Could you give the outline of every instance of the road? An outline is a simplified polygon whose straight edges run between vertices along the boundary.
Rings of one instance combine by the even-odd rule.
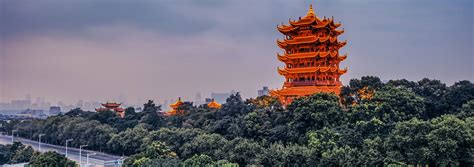
[[[82,166],[105,167],[116,167],[120,166],[118,161],[122,157],[89,150],[82,149]],[[62,146],[53,145],[44,143],[41,143],[41,152],[54,151],[64,155],[66,154],[66,148]],[[79,164],[79,154],[80,150],[76,148],[72,148],[68,147],[68,158],[74,161]],[[38,141],[34,141],[26,139],[15,137],[13,141],[18,141],[25,145],[32,146],[38,152]],[[0,135],[0,144],[11,144],[11,136]],[[95,153],[95,155],[90,155],[89,160],[89,165],[86,164],[87,160],[87,154],[92,154]]]

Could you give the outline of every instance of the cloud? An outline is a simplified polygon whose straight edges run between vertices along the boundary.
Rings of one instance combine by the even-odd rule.
[[[101,36],[102,40],[95,38],[74,38],[58,36],[36,36],[8,42],[5,46],[6,59],[7,79],[2,82],[6,85],[15,85],[15,89],[7,89],[6,95],[13,94],[21,88],[23,92],[34,92],[34,94],[47,94],[52,91],[59,97],[69,97],[99,100],[109,99],[123,94],[132,97],[159,99],[174,98],[180,96],[192,98],[195,92],[227,91],[242,87],[242,83],[251,79],[254,85],[250,90],[256,89],[261,85],[268,83],[268,80],[259,80],[263,78],[260,72],[267,71],[276,81],[280,79],[274,71],[275,67],[263,62],[270,60],[275,62],[274,55],[267,53],[274,47],[270,42],[257,38],[242,42],[225,34],[217,34],[213,31],[192,36],[180,37],[154,32],[147,32],[131,27],[109,27],[91,28],[88,33],[91,36]],[[244,90],[247,95],[253,95],[253,91]],[[253,46],[269,43],[258,49]]]
[[[161,100],[183,96],[191,100],[198,91],[205,95],[213,91],[224,92],[233,89],[239,90],[247,97],[256,96],[256,90],[265,85],[275,88],[280,87],[283,78],[277,74],[276,67],[283,64],[276,59],[276,52],[281,52],[274,41],[282,36],[276,29],[276,24],[287,23],[289,17],[295,19],[306,14],[309,2],[280,0],[246,1],[235,0],[227,1],[165,1],[146,0],[140,1],[110,0],[95,1],[91,0],[48,0],[44,1],[26,0],[0,0],[0,92],[3,96],[0,101],[21,97],[25,94],[44,96],[55,101],[73,102],[79,99],[104,100],[123,95],[129,98],[131,102],[141,103],[149,98]],[[332,0],[328,1],[318,1],[313,5],[319,17],[328,16],[341,21],[346,32],[340,39],[350,41],[341,53],[349,52],[349,58],[341,65],[350,69],[342,78],[345,83],[350,79],[373,74],[384,79],[406,78],[414,81],[426,77],[439,79],[449,83],[464,79],[473,80],[472,1],[465,0],[455,1],[384,1],[368,0],[364,1]]]

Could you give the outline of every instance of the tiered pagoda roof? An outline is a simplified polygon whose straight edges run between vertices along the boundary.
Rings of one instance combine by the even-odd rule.
[[[176,109],[184,103],[181,99],[181,97],[179,97],[177,101],[175,103],[171,104],[170,105],[171,108]]]
[[[329,28],[333,30],[341,26],[341,23],[335,23],[333,18],[325,18],[324,16],[323,20],[316,15],[315,14],[311,4],[310,8],[306,16],[295,21],[289,20],[289,25],[284,25],[284,24],[277,26],[277,29],[282,33],[286,35],[288,33],[297,32],[302,29],[301,28],[301,27],[310,25],[314,28]],[[343,30],[336,30],[332,31],[337,35],[341,34],[345,31]]]
[[[179,109],[179,107],[183,104],[185,103],[181,100],[181,97],[179,97],[177,101],[175,103],[171,104],[170,105],[171,109],[166,112],[165,113],[166,116],[172,116],[177,114],[181,112]]]
[[[311,52],[301,53],[291,54],[291,57],[289,54],[279,55],[281,54],[277,53],[278,60],[279,60],[286,63],[289,60],[299,59],[306,58],[311,58],[318,57],[323,58],[328,56],[331,57],[337,57],[337,60],[341,61],[346,59],[347,57],[347,53],[341,56],[336,52],[332,52],[328,51],[329,52]]]
[[[307,73],[324,72],[335,72],[341,74],[343,74],[347,72],[347,69],[339,69],[339,67],[305,67],[303,68],[283,68],[285,69],[278,68],[278,73],[281,75],[294,74],[303,73]]]
[[[206,105],[210,108],[218,109],[221,108],[222,105],[218,103],[213,99],[211,99],[213,100]]]
[[[279,47],[283,49],[290,45],[304,44],[318,42],[325,42],[327,41],[331,43],[335,43],[339,46],[342,47],[346,45],[347,41],[345,41],[341,42],[337,41],[337,37],[333,37],[329,36],[322,37],[314,35],[315,36],[294,37],[296,38],[290,39],[284,39],[283,41],[277,40],[277,43]]]

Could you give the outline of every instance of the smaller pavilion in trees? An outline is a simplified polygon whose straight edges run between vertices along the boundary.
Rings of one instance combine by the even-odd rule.
[[[171,104],[170,105],[171,109],[164,113],[165,116],[173,116],[175,115],[184,113],[185,112],[181,109],[180,108],[184,103],[181,99],[181,97],[179,97],[177,101],[175,103]]]
[[[95,109],[97,111],[95,112],[112,111],[116,113],[122,118],[124,118],[125,114],[125,109],[124,109],[120,107],[122,105],[119,103],[114,103],[116,102],[110,103],[112,102],[108,102],[104,104],[101,104],[103,107]]]
[[[218,103],[213,99],[212,98],[211,103],[210,101],[207,105],[208,108],[218,109],[221,108],[222,105]]]

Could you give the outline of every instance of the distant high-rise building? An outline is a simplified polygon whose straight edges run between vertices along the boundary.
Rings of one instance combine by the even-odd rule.
[[[231,94],[229,93],[213,93],[215,92],[211,93],[211,99],[213,99],[219,103],[223,104],[224,103],[225,103],[227,98],[230,97]]]
[[[51,106],[49,110],[49,114],[52,115],[57,115],[61,113],[61,107],[57,106]]]
[[[142,108],[140,107],[136,107],[135,110],[135,112],[142,112]]]
[[[268,86],[264,86],[263,89],[259,90],[258,91],[258,97],[265,96],[269,95],[269,91]]]
[[[12,100],[11,103],[11,108],[15,110],[23,110],[30,107],[31,106],[31,102],[27,100]]]
[[[199,91],[196,95],[196,97],[194,103],[194,104],[199,106],[199,105],[203,104],[203,102],[202,97],[200,92]]]
[[[26,100],[30,102],[31,104],[31,95],[29,94],[26,95]]]
[[[45,115],[43,110],[35,109],[31,109],[27,108],[29,109],[24,110],[18,114],[17,115],[25,116],[29,117],[40,118],[44,118],[47,116]]]

